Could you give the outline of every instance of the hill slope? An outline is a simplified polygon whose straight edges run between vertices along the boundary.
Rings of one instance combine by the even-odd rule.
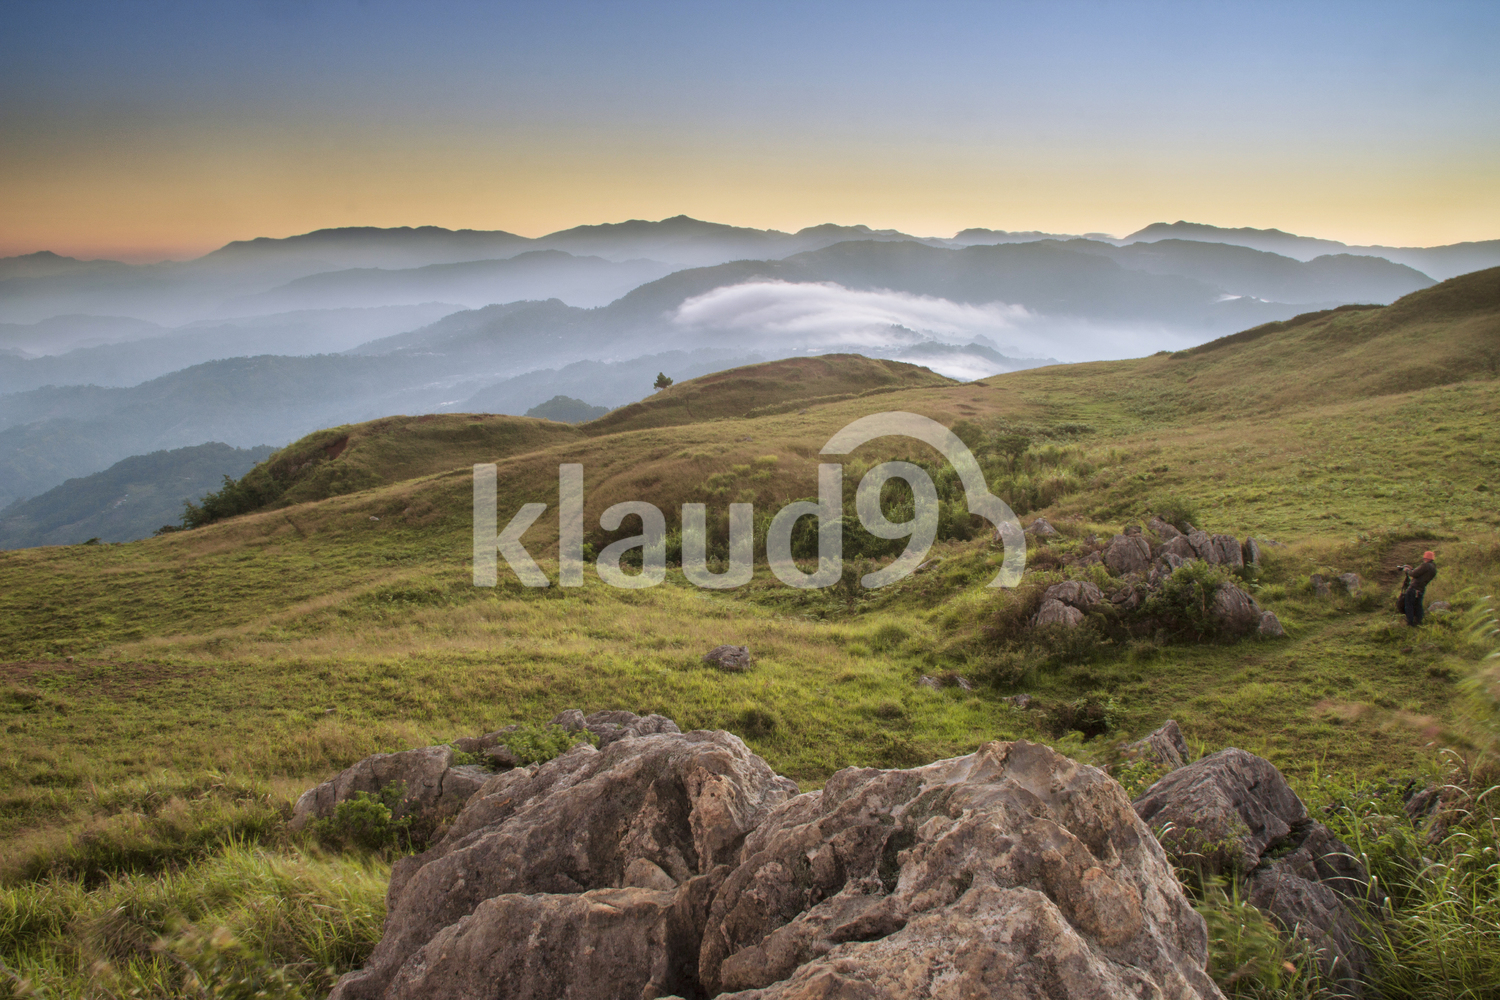
[[[1060,392],[1084,408],[1159,420],[1213,414],[1225,417],[1374,397],[1500,375],[1500,267],[1458,277],[1404,297],[1387,307],[1352,307],[1306,314],[1289,321],[1268,323],[1184,351],[1141,359],[1032,370],[985,380],[1026,392]]]

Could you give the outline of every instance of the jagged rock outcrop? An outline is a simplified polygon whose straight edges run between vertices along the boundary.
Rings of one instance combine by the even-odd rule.
[[[1104,600],[1104,595],[1099,587],[1089,581],[1071,580],[1050,586],[1044,593],[1043,601],[1055,600],[1068,605],[1081,611],[1085,611]]]
[[[1061,533],[1043,517],[1038,517],[1029,525],[1024,529],[1023,533],[1034,535],[1038,537],[1050,537],[1057,536]]]
[[[1240,542],[1233,535],[1221,534],[1210,535],[1206,532],[1196,530],[1188,534],[1187,539],[1198,558],[1210,564],[1232,567],[1243,567],[1243,556]]]
[[[1181,562],[1193,561],[1198,558],[1197,552],[1187,537],[1183,535],[1178,535],[1165,542],[1156,549],[1158,557],[1172,556]]]
[[[1164,543],[1182,536],[1182,532],[1158,516],[1148,520],[1146,527],[1151,531]]]
[[[413,817],[436,822],[455,814],[490,775],[486,769],[472,766],[452,766],[453,748],[446,746],[432,746],[391,754],[378,754],[364,759],[301,795],[294,806],[291,829],[301,831],[310,821],[334,816],[338,803],[354,798],[359,793],[379,794],[388,785],[400,783],[403,793],[392,811],[393,818]]]
[[[497,1000],[514,997],[598,1000],[729,995],[744,1000],[856,997],[878,1000],[996,996],[1189,1000],[1222,996],[1205,973],[1206,927],[1181,890],[1164,853],[1116,784],[1101,772],[1029,742],[989,743],[973,754],[908,770],[844,769],[820,791],[801,795],[728,733],[692,732],[621,739],[602,751],[581,745],[548,764],[497,774],[467,805],[444,840],[426,854],[403,860],[393,869],[385,934],[365,969],[341,979],[331,1000]]]
[[[1302,802],[1270,761],[1232,747],[1169,773],[1133,802],[1137,813],[1151,826],[1176,864],[1204,875],[1226,875],[1245,879],[1251,903],[1274,916],[1285,931],[1311,944],[1323,974],[1336,981],[1347,995],[1360,996],[1371,969],[1369,956],[1359,941],[1360,912],[1372,894],[1368,873],[1347,846],[1311,818]]]
[[[1140,740],[1125,745],[1122,749],[1129,757],[1150,759],[1164,769],[1169,771],[1185,766],[1191,756],[1191,751],[1177,722],[1169,719],[1159,728]]]
[[[1151,545],[1144,536],[1138,533],[1128,533],[1114,536],[1103,551],[1102,556],[1103,562],[1116,575],[1144,574],[1148,571],[1152,557]]]
[[[1233,634],[1244,634],[1258,630],[1262,619],[1262,610],[1252,596],[1231,583],[1221,583],[1214,592],[1210,606],[1210,613],[1224,631]]]
[[[1268,610],[1262,610],[1259,623],[1256,629],[1256,634],[1262,638],[1278,638],[1285,637],[1287,633],[1275,614]]]
[[[1042,603],[1032,622],[1033,626],[1038,627],[1057,624],[1071,627],[1081,624],[1085,618],[1085,614],[1077,608],[1055,599],[1046,599]]]
[[[1261,546],[1255,538],[1246,538],[1241,547],[1243,564],[1247,566],[1258,567],[1262,557]]]

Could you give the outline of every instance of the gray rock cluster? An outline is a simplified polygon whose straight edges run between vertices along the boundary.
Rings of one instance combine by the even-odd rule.
[[[1309,944],[1323,974],[1349,996],[1360,997],[1372,969],[1370,957],[1360,941],[1361,924],[1381,901],[1364,866],[1348,847],[1312,817],[1280,772],[1267,760],[1239,749],[1226,749],[1190,764],[1171,764],[1187,750],[1175,721],[1132,747],[1152,755],[1171,770],[1133,802],[1135,811],[1149,824],[1177,866],[1205,875],[1243,879],[1250,903],[1275,918],[1285,932]]]
[[[1147,521],[1145,532],[1139,525],[1128,526],[1097,549],[1071,563],[1080,568],[1101,563],[1123,582],[1107,599],[1121,612],[1139,608],[1151,591],[1159,589],[1175,571],[1195,561],[1232,568],[1258,565],[1262,556],[1259,542],[1250,537],[1241,542],[1229,534],[1212,535],[1187,525],[1184,532],[1156,516]],[[1261,608],[1250,594],[1232,584],[1223,583],[1213,596],[1212,610],[1219,622],[1269,639],[1286,635],[1285,630],[1273,612]],[[1032,623],[1036,626],[1056,624],[1075,626],[1083,621],[1089,608],[1105,599],[1104,593],[1090,582],[1070,581],[1049,588]]]
[[[1102,772],[1025,741],[986,744],[973,754],[907,770],[844,769],[820,791],[802,794],[730,733],[697,731],[621,737],[601,749],[582,744],[552,761],[491,776],[469,799],[443,839],[424,854],[402,860],[393,868],[384,935],[365,968],[342,978],[331,1000],[496,1000],[515,997],[590,1000],[727,997],[736,1000],[802,1000],[1053,996],[1092,1000],[1141,995],[1176,1000],[1222,997],[1205,972],[1208,942],[1204,923],[1184,895],[1165,854],[1118,786]]]

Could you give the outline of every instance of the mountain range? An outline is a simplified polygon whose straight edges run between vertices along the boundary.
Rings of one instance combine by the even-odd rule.
[[[1430,248],[1357,247],[1271,230],[1227,229],[1191,223],[1154,224],[1126,237],[969,229],[943,239],[857,226],[820,225],[789,234],[678,218],[578,227],[534,239],[500,231],[351,228],[234,242],[195,260],[144,265],[78,260],[44,252],[0,260],[0,509],[135,455],[220,441],[233,448],[285,443],[318,428],[391,414],[472,411],[522,413],[560,395],[593,407],[616,407],[644,396],[658,371],[680,380],[755,361],[840,352],[904,361],[968,380],[1041,365],[1177,351],[1237,331],[1344,304],[1387,304],[1461,270],[1500,264],[1500,240]]]

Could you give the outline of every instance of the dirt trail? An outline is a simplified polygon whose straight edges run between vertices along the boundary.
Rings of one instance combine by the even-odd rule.
[[[1399,567],[1404,564],[1415,565],[1421,561],[1422,555],[1426,550],[1433,550],[1439,554],[1438,564],[1441,565],[1441,541],[1433,539],[1421,539],[1398,542],[1388,549],[1382,558],[1377,582],[1383,585],[1393,587],[1400,583],[1403,575]]]

